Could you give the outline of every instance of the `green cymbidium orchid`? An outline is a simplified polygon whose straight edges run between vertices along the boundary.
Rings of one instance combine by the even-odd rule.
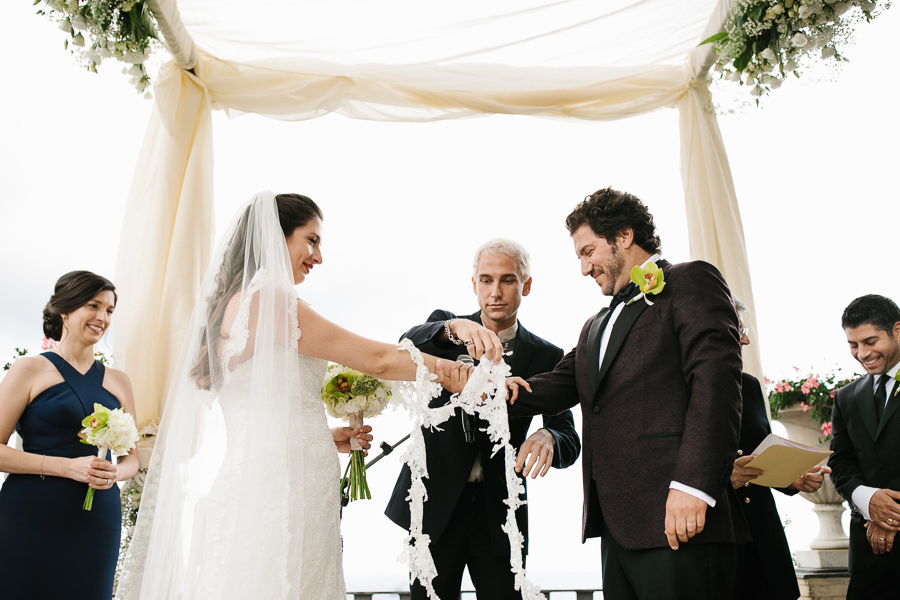
[[[324,387],[324,391],[327,395],[331,395],[344,397],[349,395],[355,378],[351,375],[346,373],[340,373],[332,378]]]
[[[652,260],[646,264],[643,268],[639,266],[634,266],[631,271],[630,276],[631,279],[639,289],[641,293],[626,304],[629,305],[642,297],[649,306],[653,304],[649,299],[649,295],[657,295],[662,291],[665,285],[664,278],[664,274]]]
[[[94,403],[94,410],[95,412],[89,415],[82,420],[82,425],[91,429],[97,429],[106,426],[109,419],[109,409],[98,403]]]
[[[894,377],[897,382],[899,382],[893,387],[895,387],[893,396],[896,397],[900,394],[900,370],[898,370]]]

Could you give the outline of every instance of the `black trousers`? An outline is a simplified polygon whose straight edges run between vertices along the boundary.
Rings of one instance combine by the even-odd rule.
[[[895,556],[883,555],[871,567],[863,571],[852,571],[846,599],[848,600],[897,600],[900,596],[900,566]],[[891,552],[897,552],[899,548],[895,546]]]
[[[463,571],[467,566],[475,588],[478,600],[521,600],[521,593],[514,590],[514,578],[510,568],[510,556],[495,556],[492,552],[483,483],[470,483],[466,487],[441,537],[431,543],[430,547],[438,575],[432,582],[440,600],[459,600]],[[410,587],[412,600],[428,600],[426,591],[417,580]]]
[[[732,600],[734,591],[736,570],[736,546],[732,544],[680,544],[677,551],[667,547],[641,550],[628,550],[618,545],[604,523],[602,530],[601,558],[602,562],[603,592],[605,600]]]

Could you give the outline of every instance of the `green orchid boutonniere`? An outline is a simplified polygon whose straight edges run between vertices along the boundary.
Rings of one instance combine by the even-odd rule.
[[[898,370],[894,377],[895,379],[898,383],[894,385],[894,390],[893,397],[897,397],[900,393],[900,370]]]
[[[630,275],[631,280],[636,284],[641,293],[636,296],[625,304],[629,305],[637,300],[643,298],[648,305],[653,305],[649,298],[649,295],[658,295],[663,289],[665,285],[663,272],[658,267],[653,261],[647,263],[645,267],[636,266],[632,268]]]

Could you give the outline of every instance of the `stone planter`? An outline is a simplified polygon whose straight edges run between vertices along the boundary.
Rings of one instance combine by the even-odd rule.
[[[816,492],[811,494],[801,492],[801,496],[814,504],[813,511],[817,514],[819,521],[819,533],[810,543],[810,548],[815,551],[830,550],[840,550],[845,562],[849,541],[842,525],[842,515],[845,509],[842,499],[833,486],[830,476],[826,475],[824,485]],[[811,419],[808,412],[803,412],[802,408],[798,406],[782,410],[777,418],[787,429],[789,439],[808,445],[828,449],[829,442],[819,442],[824,436],[818,424]],[[820,567],[825,565],[818,564],[811,567]]]

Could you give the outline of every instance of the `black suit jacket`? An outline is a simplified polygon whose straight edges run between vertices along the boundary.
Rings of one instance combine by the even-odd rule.
[[[879,562],[885,561],[900,569],[900,550],[896,545],[892,551],[884,555],[874,555],[866,536],[865,521],[852,502],[852,493],[859,485],[896,490],[900,490],[900,415],[898,411],[900,396],[893,395],[887,405],[880,423],[876,420],[874,402],[874,378],[867,374],[837,391],[834,398],[831,448],[833,452],[828,465],[833,469],[832,480],[838,492],[854,509],[851,514],[849,564],[851,572],[857,573],[867,570]]]
[[[698,489],[716,499],[717,505],[707,511],[706,526],[690,543],[750,541],[739,513],[735,495],[728,490],[738,442],[741,405],[740,377],[742,368],[738,335],[738,321],[727,286],[715,266],[699,261],[672,265],[663,260],[658,263],[665,275],[666,286],[649,307],[643,299],[624,307],[613,327],[603,363],[599,368],[600,325],[609,318],[610,311],[605,308],[585,324],[577,346],[551,372],[528,379],[534,394],[521,394],[512,414],[552,414],[581,403],[583,418],[583,471],[584,489],[583,538],[599,536],[604,521],[615,540],[626,549],[669,547],[664,533],[665,507],[671,480]]]
[[[775,594],[770,600],[795,600],[801,596],[789,547],[773,496],[769,487],[751,484],[735,490],[742,512],[754,540],[744,548],[744,554],[753,553],[757,560],[738,565],[740,581],[750,585],[758,578],[765,578],[770,593]],[[748,456],[771,432],[766,407],[767,401],[764,397],[758,380],[745,372],[742,376],[742,389],[743,405],[739,447],[739,455]],[[762,572],[748,572],[745,568],[747,564],[762,565]],[[793,488],[775,488],[780,492],[790,495],[796,494],[797,490]]]
[[[500,527],[505,523],[507,508],[503,501],[507,496],[504,459],[502,451],[491,458],[492,445],[487,435],[479,430],[487,425],[476,421],[476,443],[465,443],[460,413],[457,409],[451,418],[441,426],[442,431],[424,430],[429,477],[424,480],[428,495],[423,518],[423,530],[434,541],[438,541],[465,487],[477,454],[481,452],[488,517],[493,553],[498,556],[509,556],[509,540]],[[518,345],[509,363],[513,374],[525,377],[551,370],[564,355],[561,349],[530,333],[519,323],[517,338]],[[466,352],[464,348],[441,340],[444,321],[457,317],[448,311],[436,310],[429,317],[427,322],[409,330],[401,338],[409,338],[421,351],[453,361]],[[563,469],[574,463],[580,454],[580,443],[571,412],[566,411],[556,416],[544,418],[543,426],[554,436],[556,443],[552,466]],[[411,472],[404,464],[385,512],[392,521],[409,530],[410,514],[407,498],[411,482]],[[517,451],[525,440],[532,418],[519,418],[510,421],[511,443]],[[521,506],[516,513],[517,522],[525,538],[526,550],[528,537],[527,506]],[[449,400],[450,393],[445,390],[441,396],[432,400],[430,407],[444,406]],[[480,312],[462,317],[480,323]]]

